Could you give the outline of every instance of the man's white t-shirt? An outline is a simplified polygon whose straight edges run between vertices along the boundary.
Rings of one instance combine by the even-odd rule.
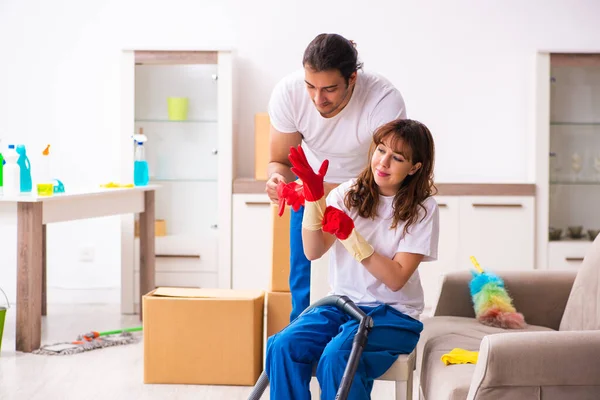
[[[313,170],[317,171],[324,160],[328,159],[330,163],[327,175],[327,182],[340,183],[357,176],[368,163],[368,152],[374,131],[384,124],[393,120],[406,117],[404,100],[399,91],[385,78],[372,73],[359,70],[353,94],[345,108],[338,114],[330,118],[324,118],[318,111],[308,94],[305,81],[304,70],[299,70],[280,81],[274,89],[268,107],[270,121],[274,128],[281,133],[292,133],[299,132],[303,138],[302,146]]]
[[[403,252],[415,253],[424,255],[423,262],[437,260],[439,233],[439,212],[437,203],[433,197],[427,198],[423,204],[427,213],[421,208],[416,222],[410,226],[406,235],[403,233],[405,223],[399,223],[396,229],[390,229],[393,219],[393,196],[381,196],[377,212],[378,216],[374,219],[360,217],[356,210],[349,211],[344,204],[344,196],[357,179],[352,179],[332,190],[326,199],[326,203],[343,211],[354,221],[356,231],[380,254],[391,259],[396,253]],[[428,267],[421,264],[400,291],[394,292],[377,279],[360,263],[355,260],[337,239],[330,250],[329,271],[330,294],[345,295],[359,305],[372,306],[386,304],[418,320],[424,308],[424,299],[418,269]]]

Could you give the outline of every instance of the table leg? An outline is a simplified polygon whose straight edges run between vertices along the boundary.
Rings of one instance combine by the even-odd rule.
[[[45,223],[42,227],[42,301],[42,308],[41,315],[46,317],[47,313],[47,261],[46,242],[47,244],[46,237],[46,227]]]
[[[16,345],[16,351],[30,352],[40,347],[41,339],[42,287],[43,260],[42,249],[43,237],[42,202],[36,202],[28,203],[18,202],[18,212],[17,247],[18,251],[17,258],[17,296]]]
[[[140,249],[140,288],[139,309],[140,319],[143,319],[143,304],[142,297],[149,292],[155,289],[155,195],[154,191],[145,191],[144,212],[140,213],[139,219]]]

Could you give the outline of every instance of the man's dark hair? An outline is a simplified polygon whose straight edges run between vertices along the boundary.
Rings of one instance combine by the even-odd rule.
[[[355,43],[337,34],[328,34],[324,33],[317,36],[307,47],[304,53],[303,60],[303,66],[309,66],[317,72],[332,70],[339,70],[347,84],[352,73],[362,68],[362,64],[358,60],[358,53],[355,46]]]

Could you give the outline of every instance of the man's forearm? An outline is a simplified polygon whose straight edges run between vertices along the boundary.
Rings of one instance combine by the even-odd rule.
[[[285,179],[287,183],[294,181],[296,178],[290,170],[291,166],[283,163],[273,161],[268,163],[267,170],[267,176],[270,177],[274,173],[278,173],[282,175]]]

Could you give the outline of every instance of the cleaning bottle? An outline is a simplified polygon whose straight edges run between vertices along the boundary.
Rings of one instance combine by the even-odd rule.
[[[42,157],[40,166],[39,170],[40,170],[38,177],[37,192],[39,196],[52,196],[54,191],[54,183],[52,179],[52,172],[50,162],[50,144],[48,144],[42,153]]]
[[[148,164],[145,157],[145,153],[144,144],[147,140],[147,138],[143,133],[143,128],[140,127],[139,134],[134,134],[133,137],[135,143],[134,156],[134,186],[146,186],[149,181],[149,171]]]
[[[17,162],[20,168],[20,193],[28,193],[32,191],[32,186],[31,169],[30,162],[26,154],[26,149],[24,145],[18,145],[16,150],[19,155],[18,161]]]
[[[3,196],[14,196],[19,194],[20,188],[20,168],[17,162],[19,156],[15,149],[14,145],[10,144],[8,147],[8,151],[4,154],[4,160],[5,162],[3,170]]]

